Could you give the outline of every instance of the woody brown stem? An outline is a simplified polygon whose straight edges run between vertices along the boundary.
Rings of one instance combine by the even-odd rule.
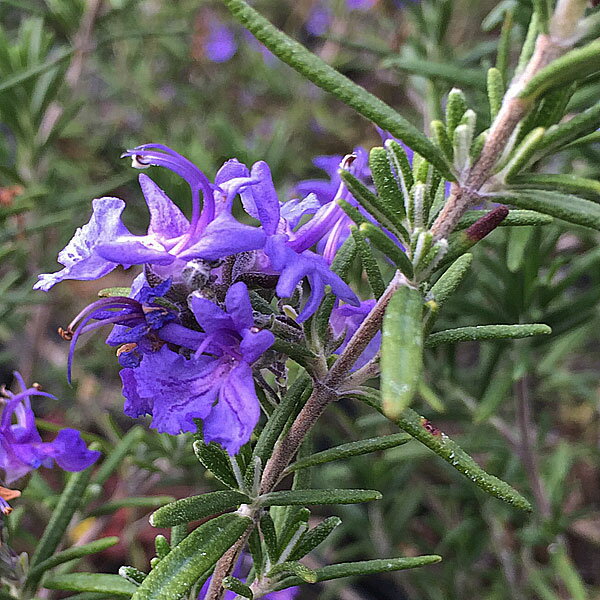
[[[479,200],[479,191],[489,178],[493,169],[520,121],[524,118],[531,106],[531,100],[517,96],[538,72],[566,51],[564,46],[557,43],[548,35],[539,35],[532,57],[524,70],[510,86],[501,108],[491,127],[480,156],[463,183],[452,185],[451,194],[442,210],[432,226],[431,231],[436,239],[447,238],[465,212]]]

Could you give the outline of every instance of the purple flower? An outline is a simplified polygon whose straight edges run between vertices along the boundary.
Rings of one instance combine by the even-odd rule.
[[[166,341],[159,338],[158,333],[167,324],[178,320],[178,314],[171,308],[156,302],[165,296],[171,286],[171,281],[167,280],[155,287],[149,286],[142,275],[135,280],[132,290],[132,297],[116,296],[101,299],[87,306],[72,320],[66,330],[60,329],[59,331],[63,338],[71,341],[67,369],[69,383],[71,379],[71,370],[74,353],[78,340],[81,335],[98,329],[107,325],[114,325],[113,329],[106,342],[109,346],[122,346],[117,353],[120,364],[125,367],[137,366],[141,360],[141,355],[156,350],[155,344],[161,345]]]
[[[342,155],[325,155],[314,158],[312,162],[318,168],[324,171],[327,175],[329,179],[312,179],[300,181],[295,187],[295,193],[303,197],[311,194],[315,194],[321,204],[326,204],[332,201],[338,192],[341,182],[341,178],[339,174],[340,166],[344,158]],[[368,165],[368,152],[363,148],[359,146],[354,148],[353,153],[356,157],[352,166],[354,175],[365,183],[370,177],[370,171]]]
[[[280,591],[270,592],[259,597],[265,600],[294,600],[299,591],[299,587],[295,586]],[[251,564],[250,556],[243,553],[233,572],[233,576],[241,579],[245,578],[250,570]],[[204,600],[206,594],[211,583],[212,577],[209,577],[200,590],[197,600]],[[222,598],[225,600],[234,600],[236,594],[232,591],[227,590]]]
[[[79,432],[73,429],[64,429],[59,432],[53,442],[43,442],[35,425],[35,418],[30,402],[31,396],[43,396],[54,398],[54,396],[40,391],[35,387],[27,388],[20,374],[15,374],[22,391],[16,395],[5,391],[6,396],[0,419],[0,470],[4,471],[4,480],[9,484],[41,466],[52,467],[55,461],[60,468],[69,471],[81,471],[92,465],[99,458],[100,452],[88,450]]]
[[[359,307],[344,305],[334,308],[331,316],[330,323],[335,337],[344,336],[344,340],[335,353],[341,354],[354,334],[377,302],[372,299],[361,302]],[[378,332],[373,338],[355,363],[353,370],[356,370],[367,364],[379,351],[381,343],[381,332]]]
[[[314,36],[320,36],[326,33],[329,29],[333,20],[333,14],[330,8],[321,2],[315,6],[311,11],[305,24],[305,28],[307,32]]]
[[[207,24],[208,30],[208,34],[206,38],[203,42],[203,47],[207,58],[212,61],[218,63],[227,62],[234,56],[237,51],[237,45],[233,29],[222,23],[216,16],[210,16]]]
[[[346,0],[346,7],[351,11],[356,10],[361,11],[365,11],[369,10],[374,7],[378,0]]]
[[[229,287],[225,301],[225,310],[212,302],[195,294],[190,298],[190,307],[203,332],[188,331],[188,335],[181,335],[178,340],[194,353],[189,358],[163,346],[156,352],[144,354],[138,367],[122,369],[123,394],[126,398],[125,411],[130,417],[152,414],[152,426],[159,431],[175,435],[181,432],[197,430],[193,419],[202,419],[204,437],[207,442],[217,441],[233,456],[248,441],[260,415],[260,408],[253,381],[252,366],[273,343],[274,337],[270,331],[260,330],[254,326],[252,310],[246,286],[240,282]],[[185,328],[177,325],[170,338],[174,343]],[[174,329],[168,324],[161,331],[167,330]]]
[[[125,207],[124,201],[117,198],[104,197],[93,201],[93,213],[89,222],[77,230],[73,238],[58,255],[58,260],[64,267],[61,271],[50,274],[41,274],[38,281],[33,288],[47,291],[55,284],[65,279],[91,280],[100,278],[107,274],[119,265],[130,266],[121,261],[113,262],[108,261],[99,255],[97,251],[98,246],[105,240],[111,240],[130,233],[121,221],[121,214]]]
[[[322,257],[309,250],[335,227],[336,219],[344,212],[334,203],[321,207],[310,221],[294,232],[293,227],[303,215],[313,212],[316,207],[314,198],[307,198],[301,202],[296,201],[289,211],[285,211],[285,203],[281,206],[274,187],[269,169],[266,163],[257,163],[252,170],[252,176],[260,182],[241,192],[242,201],[248,213],[260,221],[268,237],[264,247],[264,255],[268,260],[262,262],[261,268],[268,273],[280,273],[276,289],[277,296],[283,298],[292,296],[297,286],[306,278],[310,285],[310,295],[297,319],[300,323],[310,317],[317,309],[324,295],[326,286],[330,286],[334,294],[351,304],[358,304],[358,299],[346,283],[329,268],[329,263]],[[292,215],[291,223],[282,217],[282,213]]]
[[[327,264],[331,264],[338,250],[349,235],[353,222],[336,202],[340,199],[347,201],[354,206],[358,206],[356,201],[343,183],[339,174],[339,169],[346,169],[367,184],[370,176],[368,165],[368,154],[363,148],[357,147],[354,153],[339,160],[339,156],[319,157],[313,162],[327,172],[331,176],[329,182],[318,180],[307,180],[298,186],[306,192],[316,194],[323,205],[310,222],[300,228],[295,234],[294,241],[290,244],[295,248],[302,248],[309,247],[318,242],[317,249],[325,260]],[[373,219],[365,213],[365,218]]]
[[[151,165],[164,166],[184,178],[190,187],[192,194],[192,214],[190,222],[161,189],[147,176],[141,174],[139,179],[150,213],[150,225],[146,236],[132,235],[119,220],[125,204],[117,198],[104,198],[94,201],[94,213],[89,223],[77,231],[73,239],[59,255],[59,261],[66,267],[58,273],[41,275],[34,288],[46,291],[62,279],[98,279],[119,265],[149,264],[157,267],[156,271],[165,278],[179,274],[187,262],[193,259],[215,260],[229,255],[260,248],[264,245],[265,235],[262,229],[239,223],[230,213],[233,199],[243,187],[256,183],[248,177],[238,177],[228,163],[241,164],[236,161],[228,161],[217,175],[215,184],[211,184],[204,174],[192,163],[166,146],[155,144],[147,144],[126,152],[123,156],[131,156],[135,167],[144,168]]]

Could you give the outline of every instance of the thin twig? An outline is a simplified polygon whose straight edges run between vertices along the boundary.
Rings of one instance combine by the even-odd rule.
[[[534,446],[536,437],[536,430],[532,419],[528,377],[524,376],[515,385],[516,410],[517,423],[520,436],[519,453],[541,516],[545,519],[551,518],[551,506],[541,476],[538,457]]]

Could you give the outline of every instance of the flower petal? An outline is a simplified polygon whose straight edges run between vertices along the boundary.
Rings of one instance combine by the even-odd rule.
[[[264,232],[259,228],[241,224],[227,212],[223,211],[207,226],[198,242],[192,245],[180,253],[178,257],[188,261],[195,258],[200,258],[206,260],[218,260],[237,253],[263,248],[266,238]]]
[[[206,442],[216,441],[231,455],[237,454],[242,446],[248,442],[260,416],[260,407],[254,385],[251,368],[246,363],[241,363],[231,370],[221,386],[218,401],[211,411],[208,417],[204,419],[203,434]]]
[[[126,267],[131,266],[120,255],[114,260],[110,260],[103,257],[96,251],[100,243],[112,241],[120,236],[128,235],[130,231],[121,223],[121,214],[125,207],[124,200],[108,197],[93,200],[93,214],[88,223],[76,231],[74,236],[64,249],[58,254],[58,262],[65,267],[61,271],[50,274],[41,274],[38,281],[33,288],[47,291],[55,284],[65,279],[92,280],[102,277],[110,272],[120,264]]]
[[[149,209],[150,215],[150,223],[147,234],[159,236],[165,239],[171,239],[183,235],[189,229],[189,222],[182,212],[156,183],[145,174],[139,174],[139,182]]]

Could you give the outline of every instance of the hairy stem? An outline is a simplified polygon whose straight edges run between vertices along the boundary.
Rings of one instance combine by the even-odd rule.
[[[526,67],[511,84],[499,112],[491,126],[486,142],[478,159],[463,182],[453,185],[450,196],[434,223],[431,230],[436,239],[447,238],[465,212],[475,203],[479,201],[479,191],[491,176],[493,169],[519,123],[530,109],[531,101],[527,99],[518,97],[518,95],[539,71],[564,53],[568,48],[563,44],[548,35],[543,34],[538,36],[534,52]]]

